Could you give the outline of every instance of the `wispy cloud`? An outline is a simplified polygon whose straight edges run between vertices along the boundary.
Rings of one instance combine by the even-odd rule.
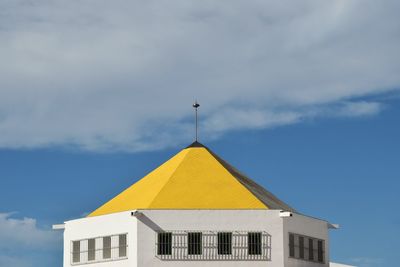
[[[332,115],[328,110],[333,106],[342,106],[342,110],[335,110],[335,114],[350,117],[375,114],[381,110],[379,103],[359,102],[354,99],[391,90],[400,86],[400,55],[398,51],[400,36],[397,20],[400,2],[395,0],[383,1],[365,0],[303,1],[204,1],[198,2],[176,1],[95,1],[61,1],[37,0],[0,1],[0,132],[0,147],[17,148],[31,148],[55,145],[68,145],[90,150],[120,149],[133,151],[154,149],[187,141],[192,129],[190,104],[196,97],[202,103],[201,114],[204,123],[203,132],[215,137],[235,129],[274,127],[299,122],[310,116],[323,117]]]
[[[286,111],[282,112],[273,112],[266,110],[249,109],[233,108],[228,108],[217,112],[209,116],[204,123],[204,127],[206,132],[213,133],[223,132],[235,129],[258,128],[273,127],[297,122],[300,118],[302,114],[295,112],[290,112]]]
[[[358,102],[348,102],[343,105],[338,111],[338,116],[352,117],[367,116],[375,115],[379,113],[382,109],[383,107],[382,103],[375,102],[371,102],[362,101]]]
[[[38,227],[36,220],[32,218],[14,218],[15,213],[0,213],[0,266],[27,267],[42,266],[52,262],[56,252],[62,249],[62,234],[53,231],[49,229],[45,229]]]
[[[42,229],[38,227],[35,219],[31,218],[12,218],[13,213],[0,213],[0,240],[7,240],[7,242],[0,242],[0,248],[3,249],[15,248],[38,249],[51,249],[55,247],[55,244],[59,243],[62,237],[57,233],[48,229]]]
[[[351,118],[377,115],[383,108],[383,104],[378,102],[356,101],[346,101],[332,104],[318,105],[306,107],[293,107],[288,110],[275,110],[248,108],[247,107],[223,108],[219,111],[207,117],[202,126],[204,132],[208,135],[213,135],[231,130],[266,128],[271,128],[296,123],[310,119],[314,119],[324,117],[340,117]]]

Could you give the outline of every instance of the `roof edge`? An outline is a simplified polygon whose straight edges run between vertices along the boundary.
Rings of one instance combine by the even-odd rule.
[[[206,146],[197,141],[194,141],[194,142],[189,145],[184,149],[197,147],[204,148],[208,149]]]
[[[291,212],[300,213],[281,200],[262,186],[257,183],[242,173],[237,169],[231,165],[212,151],[209,148],[205,147],[214,158],[241,184],[255,196],[259,200],[270,209],[290,211]]]

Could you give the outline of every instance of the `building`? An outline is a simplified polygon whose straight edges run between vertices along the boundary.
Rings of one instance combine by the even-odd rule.
[[[64,267],[92,264],[96,266],[109,267],[187,266],[232,267],[241,266],[304,267],[308,266],[321,267],[329,267],[329,239],[328,230],[338,227],[326,221],[301,214],[237,170],[215,154],[209,149],[196,141],[140,180],[84,218],[68,221],[60,225],[54,225],[54,229],[64,229]]]

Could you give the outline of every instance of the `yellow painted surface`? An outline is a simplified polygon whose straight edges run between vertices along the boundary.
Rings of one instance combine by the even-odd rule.
[[[234,177],[212,156],[208,150],[202,147],[191,147],[183,150],[159,167],[93,212],[89,216],[95,216],[136,209],[267,209],[268,207],[259,200],[245,187]]]

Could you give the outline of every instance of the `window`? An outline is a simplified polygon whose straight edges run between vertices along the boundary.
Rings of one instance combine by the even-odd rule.
[[[324,262],[324,255],[323,242],[322,240],[318,240],[318,262]]]
[[[125,234],[121,234],[123,235],[119,235],[119,257],[126,257],[127,253],[127,235]]]
[[[189,232],[188,235],[188,255],[201,255],[202,253],[202,233],[198,232]]]
[[[225,232],[209,231],[205,230],[201,231],[175,231],[177,230],[160,233],[156,233],[154,238],[155,248],[155,255],[158,259],[168,261],[216,261],[220,260],[229,261],[271,261],[271,236],[265,232],[239,231]]]
[[[95,239],[89,239],[88,242],[88,261],[92,261],[95,260],[95,255],[96,251],[95,246]]]
[[[223,255],[228,255],[232,254],[232,233],[230,232],[222,232],[218,233],[218,254]]]
[[[169,233],[158,233],[158,255],[171,255],[172,249],[172,233],[168,232]]]
[[[304,259],[304,238],[303,236],[299,236],[299,257],[300,259]]]
[[[75,263],[79,263],[80,261],[80,241],[73,241],[72,246],[72,254],[73,254],[72,258],[72,262]]]
[[[249,233],[248,234],[248,254],[251,255],[261,255],[262,253],[262,242],[261,237],[262,239],[262,233],[260,232],[251,232]]]
[[[324,240],[319,239],[305,236],[297,234],[289,233],[289,257],[297,259],[300,259],[314,262],[318,262],[323,263],[324,261]]]
[[[291,257],[295,257],[295,251],[294,238],[294,234],[289,234],[289,256]]]
[[[107,259],[111,258],[111,237],[109,236],[105,237],[103,237],[103,259]]]
[[[308,239],[309,243],[309,259],[310,261],[314,261],[314,244],[313,246],[314,242],[312,241],[315,241],[311,238]]]
[[[86,239],[80,240],[75,240],[71,242],[71,265],[76,265],[116,260],[127,258],[127,234],[121,234],[117,235],[107,236]]]

